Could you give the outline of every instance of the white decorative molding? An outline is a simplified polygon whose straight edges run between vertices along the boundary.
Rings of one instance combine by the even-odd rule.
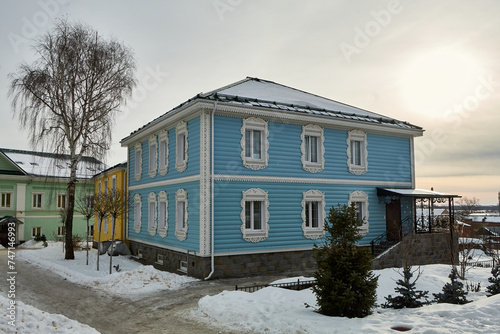
[[[188,131],[187,124],[184,120],[177,123],[176,130],[176,168],[179,172],[183,172],[187,168],[188,154]],[[180,152],[181,148],[179,146],[179,138],[180,134],[184,136],[184,141],[183,148],[184,152]],[[178,158],[182,155],[185,158],[183,159]]]
[[[141,227],[141,219],[142,219],[141,215],[142,207],[141,198],[140,194],[135,194],[134,197],[134,230],[136,233],[140,233]]]
[[[241,134],[242,136],[240,141],[241,149],[242,147],[241,155],[243,166],[250,169],[255,170],[266,168],[268,164],[269,156],[268,152],[269,146],[268,138],[269,134],[268,127],[268,123],[260,118],[251,117],[249,118],[243,119],[243,124],[241,128]],[[261,159],[255,159],[251,157],[246,156],[246,130],[252,130],[261,131]]]
[[[142,169],[142,146],[140,142],[135,145],[134,150],[134,155],[135,159],[134,166],[134,177],[137,182],[141,179]]]
[[[242,222],[241,228],[242,235],[244,240],[249,242],[256,243],[264,240],[268,238],[269,224],[268,224],[270,216],[268,211],[269,206],[268,193],[259,188],[253,188],[242,192],[242,196],[241,205],[242,209],[240,217]],[[263,202],[262,225],[262,230],[247,230],[246,227],[246,213],[245,215],[246,203],[248,201],[256,201]]]
[[[193,176],[189,176],[172,179],[165,180],[153,182],[145,183],[128,187],[129,190],[135,190],[148,189],[153,187],[166,186],[183,183],[198,181],[200,180],[200,175],[191,175]]]
[[[200,256],[207,256],[211,254],[211,127],[211,113],[205,110],[200,117],[200,196],[200,242]]]
[[[147,209],[148,211],[148,233],[152,236],[156,235],[157,223],[157,206],[156,195],[154,192],[150,192],[148,196],[148,205]],[[154,207],[153,212],[151,212],[151,208],[150,207],[153,203]]]
[[[301,203],[302,207],[302,211],[301,215],[302,219],[302,228],[304,237],[314,240],[323,237],[325,233],[324,228],[324,220],[326,216],[325,209],[325,198],[324,193],[318,190],[309,190],[303,193],[303,198]],[[310,226],[307,226],[306,219],[306,208],[307,202],[319,202],[318,212],[319,210],[318,221],[318,227],[314,228]]]
[[[348,132],[347,145],[347,162],[348,168],[350,173],[357,175],[361,175],[367,173],[368,163],[367,157],[368,155],[367,146],[366,133],[362,131],[358,130],[353,130]],[[352,157],[352,141],[357,141],[361,142],[361,165],[356,165],[351,162]]]
[[[165,129],[160,132],[160,133],[158,137],[158,153],[159,151],[158,158],[158,170],[159,174],[163,176],[168,173],[169,157],[169,144],[168,131]],[[164,145],[164,148],[161,147]],[[164,143],[163,145],[161,144]]]
[[[324,145],[324,140],[323,129],[317,125],[309,124],[302,127],[301,140],[301,160],[303,167],[303,169],[309,172],[314,173],[321,172],[324,168],[324,154],[325,150]],[[317,145],[317,152],[318,162],[307,161],[307,152],[308,148],[306,146],[306,136],[316,137],[318,138]]]
[[[161,237],[165,238],[167,236],[168,230],[168,196],[166,192],[164,191],[160,191],[158,195],[158,233]],[[165,221],[164,222],[160,221],[160,216],[161,204],[164,203],[165,205],[165,218],[164,216]]]
[[[152,179],[153,178],[155,177],[157,173],[158,159],[158,146],[157,137],[158,136],[154,135],[149,137],[149,148],[148,165],[148,169],[149,175]]]
[[[369,205],[368,196],[365,192],[361,191],[355,191],[349,194],[349,200],[348,204],[349,206],[354,202],[363,202],[362,209],[363,224],[360,228],[361,235],[365,236],[364,235],[368,234],[369,230],[369,211],[368,209]]]
[[[188,224],[188,205],[187,192],[183,189],[179,189],[176,193],[176,230],[175,234],[178,239],[182,241],[186,239],[187,238]],[[183,202],[185,203],[184,208],[184,214],[183,218],[184,218],[183,222],[182,222],[184,226],[180,226],[181,222],[179,221],[178,202]]]

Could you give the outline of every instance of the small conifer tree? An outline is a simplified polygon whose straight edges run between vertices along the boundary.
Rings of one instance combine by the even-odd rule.
[[[457,270],[454,266],[449,276],[451,283],[446,283],[443,288],[442,293],[434,294],[435,300],[438,303],[465,304],[471,301],[466,299],[467,292],[463,288],[463,283],[457,280],[458,276]]]
[[[400,279],[395,283],[399,286],[395,288],[395,291],[399,293],[399,295],[394,297],[390,296],[384,298],[388,301],[381,306],[384,308],[393,308],[397,309],[406,308],[417,308],[429,303],[427,300],[428,291],[415,290],[416,282],[420,276],[420,271],[416,278],[412,282],[413,273],[410,266],[405,266],[402,273],[403,279]],[[420,298],[425,298],[425,301],[421,301]]]
[[[376,302],[376,291],[378,279],[371,270],[372,264],[372,257],[371,252],[355,244],[362,238],[359,229],[362,223],[356,219],[356,210],[354,206],[339,205],[337,209],[331,207],[325,226],[325,240],[322,246],[315,245],[313,253],[318,266],[315,276],[317,283],[313,288],[317,301],[319,313],[331,316],[352,317],[363,317],[369,315]]]
[[[493,276],[488,278],[488,282],[492,284],[487,287],[486,292],[489,293],[489,296],[495,295],[500,293],[500,266],[496,264],[491,271],[492,275]]]

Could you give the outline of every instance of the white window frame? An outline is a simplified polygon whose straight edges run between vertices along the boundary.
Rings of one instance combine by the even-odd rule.
[[[325,233],[324,228],[324,221],[326,217],[325,206],[325,194],[318,190],[313,189],[303,192],[303,198],[301,203],[302,207],[302,211],[301,215],[302,219],[302,228],[304,237],[314,240],[323,237]],[[306,214],[307,209],[312,207],[312,202],[318,202],[318,227],[314,227],[310,226],[310,222],[307,221],[308,218]]]
[[[112,185],[111,192],[112,190],[112,195],[116,195],[117,183],[117,177],[118,176],[114,175],[112,177]]]
[[[324,170],[324,154],[325,150],[324,145],[324,137],[323,128],[317,125],[309,124],[302,127],[301,140],[301,152],[302,154],[301,159],[302,165],[304,170],[312,173],[316,173]],[[307,142],[307,137],[318,137],[316,148],[318,160],[317,162],[313,162],[307,159],[311,154],[310,146]]]
[[[65,233],[65,226],[63,225],[61,225],[57,227],[57,237],[63,237]]]
[[[368,157],[367,144],[366,133],[362,131],[358,130],[349,131],[347,141],[347,163],[350,173],[357,175],[361,175],[367,173],[368,164],[367,155]],[[353,144],[355,142],[360,142],[360,164],[358,165],[353,163],[354,156],[353,151],[355,147]]]
[[[184,121],[180,121],[176,127],[176,168],[179,172],[183,172],[187,168],[188,154],[188,132],[187,123]],[[184,138],[183,143],[183,148],[180,143],[181,143],[180,138],[182,137]]]
[[[41,226],[34,226],[36,227],[32,227],[32,230],[31,237],[34,238],[37,236],[34,232],[35,232],[35,229],[40,229],[39,236],[42,236],[43,235],[42,228]]]
[[[158,170],[159,174],[163,176],[163,175],[167,174],[169,161],[168,159],[169,151],[168,145],[169,145],[168,135],[168,131],[164,130],[159,134],[159,142],[158,147],[159,157]],[[164,143],[164,148],[162,151],[162,143]]]
[[[57,196],[56,202],[56,206],[57,210],[63,210],[67,208],[68,198],[67,193],[58,193]],[[64,198],[64,206],[61,206],[60,203],[60,198]]]
[[[348,204],[349,206],[353,203],[362,203],[362,210],[363,224],[360,228],[360,232],[363,236],[369,233],[369,211],[368,209],[369,205],[368,196],[365,192],[361,191],[355,191],[349,194],[349,200]]]
[[[157,137],[158,136],[154,135],[149,138],[149,148],[148,165],[149,175],[152,179],[153,178],[155,177],[157,173],[158,159],[158,144]]]
[[[142,174],[142,146],[140,142],[135,145],[134,150],[135,161],[134,164],[134,176],[136,181],[140,181]]]
[[[14,193],[10,191],[3,191],[1,192],[0,193],[0,209],[7,210],[9,210],[13,208],[13,195]],[[7,196],[8,198],[8,202],[9,202],[7,207]]]
[[[152,236],[156,235],[157,223],[157,200],[156,195],[154,192],[150,192],[148,196],[148,233]]]
[[[242,161],[244,167],[254,170],[257,170],[265,168],[268,166],[269,156],[268,152],[269,146],[268,138],[269,134],[268,127],[268,123],[262,119],[253,117],[243,119],[243,124],[241,128],[241,133],[242,137],[240,143],[242,149],[241,153],[241,157]],[[246,131],[261,131],[261,159],[255,159],[251,157],[247,157],[246,146]]]
[[[102,192],[102,183],[100,179],[98,182],[98,196],[99,198]]]
[[[179,189],[176,193],[176,230],[175,234],[178,239],[182,241],[186,240],[187,236],[188,226],[188,201],[187,192],[183,189]],[[180,203],[184,203],[184,210],[180,210]]]
[[[168,230],[168,196],[166,192],[164,191],[160,191],[158,195],[158,234],[163,238],[167,236]],[[165,215],[163,223],[160,219],[161,217],[160,212],[162,204],[163,202],[165,205]]]
[[[107,196],[109,192],[109,181],[107,177],[104,180],[104,195]]]
[[[268,208],[269,207],[268,193],[263,190],[259,188],[252,188],[242,192],[242,196],[241,205],[242,209],[240,217],[242,222],[241,229],[243,239],[249,242],[256,243],[264,240],[268,238],[269,224],[269,219],[270,217]],[[262,228],[260,230],[246,229],[246,202],[262,202],[261,214],[262,214],[261,220],[262,224]]]
[[[160,253],[157,253],[156,259],[155,263],[162,265],[164,265],[164,255]]]
[[[109,223],[108,215],[105,215],[104,220],[104,225],[103,232],[104,234],[108,234],[108,221]]]
[[[45,197],[43,192],[32,192],[31,197],[31,205],[32,209],[39,210],[40,210],[44,209],[44,197]],[[40,206],[36,205],[37,203],[38,205],[38,199],[36,202],[37,202],[36,204],[34,198],[35,194],[36,196],[40,196]]]
[[[141,219],[142,219],[141,215],[142,207],[142,203],[140,194],[135,194],[134,197],[134,230],[136,233],[140,233],[141,229]]]
[[[87,194],[85,198],[85,202],[86,208],[91,209],[95,208],[94,207],[94,195],[92,194]]]

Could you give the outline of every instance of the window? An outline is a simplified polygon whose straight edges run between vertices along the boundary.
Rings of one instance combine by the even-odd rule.
[[[42,227],[33,227],[32,230],[32,238],[39,237],[42,235]]]
[[[310,190],[303,193],[302,206],[302,228],[304,237],[311,239],[318,239],[324,235],[324,220],[326,216],[325,211],[325,203],[324,194],[318,190]]]
[[[347,142],[347,161],[349,172],[356,175],[360,175],[366,173],[368,164],[367,159],[367,146],[366,135],[364,132],[357,130],[353,130],[349,132]]]
[[[168,132],[164,130],[160,133],[159,138],[159,172],[161,175],[165,175],[168,171]]]
[[[163,265],[164,263],[164,258],[163,254],[159,254],[159,253],[157,254],[156,263],[159,264]]]
[[[98,197],[100,197],[102,190],[102,184],[101,180],[99,180],[98,185]]]
[[[139,143],[135,145],[135,166],[135,180],[139,181],[141,179],[142,169],[142,147],[141,143]]]
[[[187,225],[188,219],[188,213],[187,208],[188,204],[187,199],[187,192],[183,189],[179,189],[176,193],[176,231],[175,233],[177,238],[182,241],[186,239],[187,237],[188,223]]]
[[[1,196],[0,209],[7,209],[12,208],[12,193],[10,192],[1,192],[0,195]]]
[[[112,178],[112,194],[115,195],[116,193],[117,182],[116,179],[116,175],[113,175]]]
[[[108,194],[108,187],[109,185],[108,178],[105,178],[104,181],[104,195],[107,196]]]
[[[179,172],[183,172],[187,168],[188,152],[188,143],[187,136],[188,138],[187,122],[182,121],[177,124],[176,131],[176,168]]]
[[[349,195],[349,205],[354,203],[356,210],[356,214],[358,221],[363,221],[363,225],[360,228],[362,235],[366,235],[369,231],[369,225],[368,196],[367,194],[361,191],[355,191]]]
[[[321,172],[324,168],[324,142],[323,129],[316,125],[308,124],[310,125],[303,126],[302,130],[301,139],[301,151],[302,155],[301,158],[303,169],[312,173]]]
[[[268,226],[269,216],[268,206],[269,208],[268,193],[258,188],[252,188],[242,193],[243,197],[241,203],[242,210],[241,215],[242,224],[241,229],[243,236],[243,240],[251,242],[258,242],[264,240],[268,237],[269,225]]]
[[[42,193],[33,193],[32,196],[32,208],[35,209],[43,209],[43,204],[44,194]]]
[[[103,233],[107,234],[108,232],[108,216],[107,214],[104,218],[104,224]]]
[[[244,167],[256,170],[266,168],[269,160],[268,151],[269,144],[268,141],[268,135],[267,122],[258,118],[251,117],[243,120],[243,125],[241,129],[242,138],[240,143],[242,148],[241,156]]]
[[[134,230],[136,233],[140,233],[141,227],[141,212],[142,206],[141,201],[141,197],[139,194],[135,194],[134,199]]]
[[[151,236],[154,236],[156,233],[157,221],[156,194],[153,192],[151,192],[148,197],[148,231]]]
[[[94,233],[94,226],[93,224],[88,226],[88,232],[87,230],[89,238],[92,238]]]
[[[165,237],[167,236],[168,226],[168,202],[167,193],[163,191],[161,191],[158,196],[158,232],[161,237]]]
[[[57,197],[57,209],[60,210],[65,209],[67,204],[67,195],[65,194],[58,194]]]
[[[57,229],[57,236],[59,237],[63,237],[65,234],[65,226],[58,226]]]
[[[153,178],[154,177],[156,176],[157,172],[157,153],[158,155],[157,148],[157,137],[152,135],[149,139],[149,176]]]
[[[94,207],[94,195],[92,194],[87,194],[86,197],[86,203],[85,201],[86,208],[90,209],[91,211]]]

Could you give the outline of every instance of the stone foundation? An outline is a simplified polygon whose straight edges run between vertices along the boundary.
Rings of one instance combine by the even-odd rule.
[[[400,269],[405,261],[412,265],[441,264],[452,264],[452,254],[455,262],[458,258],[458,237],[455,233],[453,239],[449,233],[432,233],[428,234],[411,234],[405,237],[402,242],[396,245],[391,249],[373,260],[373,269],[380,269],[396,267]],[[453,252],[450,251],[453,247]]]

